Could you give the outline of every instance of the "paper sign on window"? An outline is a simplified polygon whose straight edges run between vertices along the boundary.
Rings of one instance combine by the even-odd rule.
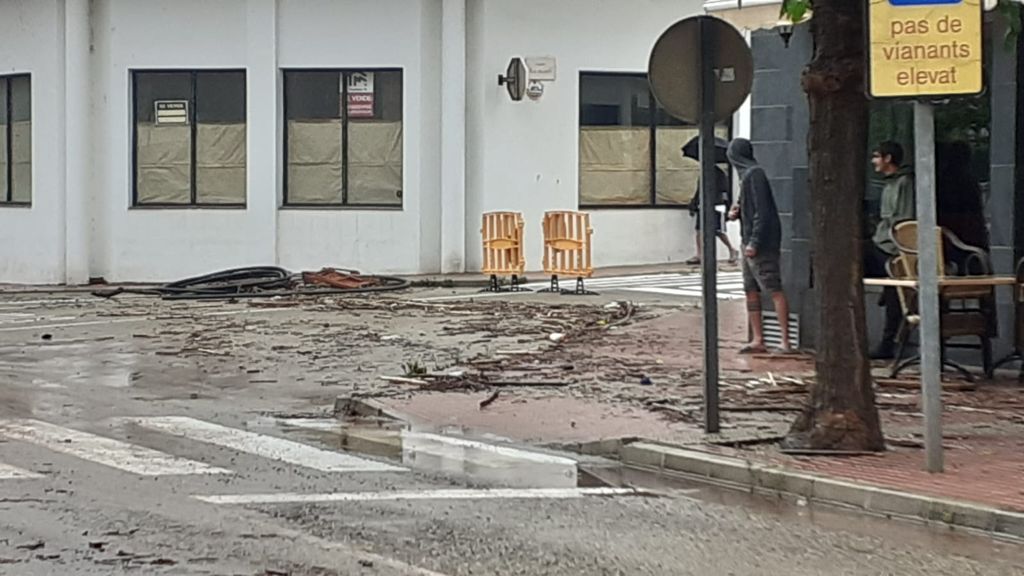
[[[184,100],[164,100],[155,102],[155,125],[187,125],[189,122],[188,105],[188,101]]]
[[[374,118],[374,74],[370,72],[354,72],[347,75],[347,117],[352,118]]]

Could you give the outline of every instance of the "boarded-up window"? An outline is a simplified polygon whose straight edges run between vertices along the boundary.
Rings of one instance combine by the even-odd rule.
[[[580,73],[580,142],[579,202],[582,207],[685,206],[689,204],[696,190],[700,166],[695,160],[682,156],[681,148],[698,134],[696,127],[683,124],[669,117],[657,104],[643,74]],[[728,126],[719,126],[715,133],[722,138],[729,138]]]
[[[286,130],[285,141],[285,204],[295,206],[334,206],[401,207],[403,186],[403,87],[402,72],[397,70],[325,70],[306,71],[285,71]]]
[[[30,204],[32,197],[32,128],[31,83],[29,75],[0,76],[0,204]]]
[[[246,79],[243,71],[162,71],[134,73],[135,125],[135,204],[153,206],[244,206],[246,201],[247,177]]]

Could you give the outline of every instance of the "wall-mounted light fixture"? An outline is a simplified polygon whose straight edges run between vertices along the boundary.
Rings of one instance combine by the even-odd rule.
[[[794,26],[792,22],[788,20],[781,20],[777,27],[778,33],[782,40],[785,48],[788,48],[794,32]]]
[[[812,18],[813,14],[811,10],[807,10],[801,18],[800,20],[795,22],[789,19],[781,19],[776,24],[776,29],[786,48],[790,47],[790,43],[795,31],[795,26],[807,22]]]

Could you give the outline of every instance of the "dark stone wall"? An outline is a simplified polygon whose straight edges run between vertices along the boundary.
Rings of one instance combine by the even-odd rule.
[[[800,341],[803,346],[814,345],[813,296],[811,284],[811,225],[808,192],[807,134],[809,118],[806,99],[800,84],[802,72],[812,53],[811,38],[807,26],[797,27],[788,48],[776,31],[759,31],[752,34],[752,49],[754,56],[754,80],[751,101],[751,138],[758,160],[765,169],[771,182],[782,221],[782,269],[785,289],[793,313],[799,315],[801,328]]]
[[[769,175],[780,211],[783,227],[782,263],[785,287],[793,312],[800,316],[801,345],[814,347],[816,306],[812,280],[811,216],[809,203],[807,142],[808,120],[807,100],[799,84],[802,70],[810,59],[813,48],[808,27],[797,27],[788,49],[776,31],[759,31],[752,34],[755,74],[751,104],[751,137],[757,156]],[[1004,44],[1005,24],[996,17],[988,20],[991,62],[988,93],[992,104],[991,147],[991,185],[987,208],[989,216],[993,264],[997,274],[1013,274],[1015,259],[1023,255],[1017,247],[1016,235],[1023,235],[1024,219],[1016,206],[1024,203],[1016,192],[1018,72],[1017,51]],[[1014,312],[1011,291],[1000,289],[999,296],[1000,337],[996,344],[997,358],[1008,350],[1012,341]],[[882,308],[878,306],[878,291],[870,290],[866,295],[869,336],[872,345],[880,336],[883,318]],[[977,360],[976,352],[967,352],[963,359]]]

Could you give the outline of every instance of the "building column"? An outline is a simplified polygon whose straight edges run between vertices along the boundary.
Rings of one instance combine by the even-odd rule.
[[[90,0],[64,0],[64,103],[65,129],[64,228],[64,283],[69,284],[85,284],[89,281],[91,215],[90,190],[92,158],[91,135],[90,28]]]
[[[441,273],[453,273],[464,272],[466,268],[466,246],[468,241],[466,223],[466,0],[442,0],[442,52],[441,177]]]
[[[251,240],[261,244],[259,252],[264,264],[276,264],[278,260],[278,210],[280,203],[279,194],[281,179],[280,170],[283,145],[280,127],[282,117],[277,52],[277,0],[250,0],[246,3],[247,65],[247,131],[248,149],[247,210],[249,217],[258,224],[261,234]]]

